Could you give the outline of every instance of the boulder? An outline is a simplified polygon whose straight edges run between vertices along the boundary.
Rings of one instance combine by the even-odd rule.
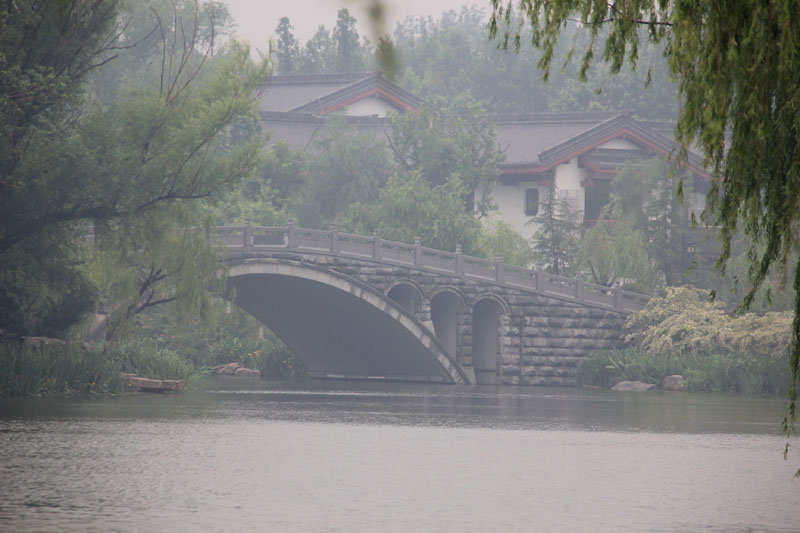
[[[24,345],[35,346],[40,346],[54,344],[65,344],[65,341],[60,339],[41,336],[32,336],[28,337],[22,337]]]
[[[230,363],[213,368],[215,369],[217,375],[235,375],[238,369],[242,368],[242,364],[238,362]]]
[[[257,369],[253,369],[242,367],[236,369],[234,375],[238,377],[261,377],[261,372]]]
[[[678,392],[683,390],[684,386],[684,380],[683,376],[679,375],[673,375],[669,376],[665,376],[662,381],[661,388],[666,391],[673,391]]]
[[[161,380],[144,378],[136,376],[132,374],[123,374],[123,378],[127,381],[128,387],[135,388],[143,392],[179,392],[183,389],[185,384],[184,380]]]
[[[644,383],[640,381],[621,381],[615,385],[612,389],[616,391],[634,391],[641,392],[650,390],[656,387],[656,385]]]

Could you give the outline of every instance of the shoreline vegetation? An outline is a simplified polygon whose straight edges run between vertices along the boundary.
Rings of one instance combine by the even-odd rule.
[[[176,351],[150,340],[134,340],[112,346],[88,348],[75,343],[63,343],[28,345],[17,342],[0,342],[0,397],[88,397],[120,394],[135,391],[123,374],[131,374],[155,380],[182,380],[189,386],[208,375],[216,362],[222,364],[238,361],[245,367],[259,369],[263,377],[269,379],[297,379],[305,376],[305,371],[295,358],[268,340],[242,354],[241,347],[250,348],[258,343],[241,343],[238,350],[234,347],[223,354],[215,361],[207,357],[202,358],[203,365],[183,356]]]
[[[694,392],[714,392],[757,395],[784,395],[788,392],[791,379],[789,369],[789,347],[791,336],[792,313],[771,312],[760,316],[754,313],[730,314],[725,312],[721,303],[710,302],[706,291],[685,287],[667,287],[665,297],[653,298],[641,312],[629,316],[623,330],[625,349],[599,352],[579,362],[576,378],[578,385],[609,388],[621,381],[640,381],[647,384],[660,384],[666,376],[679,375],[683,377],[683,390]]]
[[[667,288],[664,297],[653,298],[641,312],[629,316],[622,332],[626,345],[624,349],[598,352],[578,363],[576,379],[579,386],[609,388],[621,381],[639,381],[649,384],[660,384],[665,376],[682,375],[684,391],[755,395],[785,395],[789,389],[789,344],[791,332],[791,313],[731,314],[725,312],[722,304],[709,302],[704,291],[683,287]],[[27,345],[16,342],[0,343],[0,397],[55,397],[113,395],[132,390],[123,377],[124,373],[152,379],[183,380],[188,384],[202,378],[218,366],[234,363],[260,371],[263,379],[302,379],[307,375],[304,366],[278,338],[269,332],[256,334],[256,322],[240,313],[231,313],[214,332],[204,333],[198,323],[178,327],[165,315],[157,312],[142,319],[138,334],[125,342],[89,348],[73,343]]]

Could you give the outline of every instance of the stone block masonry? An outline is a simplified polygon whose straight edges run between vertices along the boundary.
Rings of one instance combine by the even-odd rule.
[[[515,288],[489,280],[478,280],[414,267],[385,264],[374,259],[286,250],[262,252],[231,250],[230,260],[235,261],[248,257],[263,257],[271,260],[319,268],[336,273],[366,285],[401,303],[404,309],[454,352],[452,356],[461,367],[488,380],[494,375],[494,383],[510,385],[553,386],[574,386],[577,363],[596,350],[622,347],[621,330],[628,314]],[[443,305],[446,300],[454,304]]]

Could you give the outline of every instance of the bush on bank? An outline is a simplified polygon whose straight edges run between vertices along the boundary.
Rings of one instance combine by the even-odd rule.
[[[659,384],[665,376],[678,374],[684,377],[685,390],[693,392],[714,392],[759,395],[785,395],[789,387],[788,354],[781,357],[757,357],[741,354],[728,355],[654,354],[631,348],[602,352],[581,361],[578,367],[576,379],[580,386],[610,387],[622,380]]]
[[[727,314],[720,306],[710,302],[706,291],[685,287],[667,287],[665,297],[651,299],[643,310],[630,316],[623,328],[624,337],[627,345],[652,353],[711,355],[746,354],[758,357],[780,357],[787,353],[791,337],[792,312],[771,312],[761,316],[751,313],[736,315]]]
[[[152,343],[132,342],[105,349],[100,348],[87,350],[75,344],[55,344],[32,346],[15,343],[0,343],[0,397],[33,396],[65,396],[117,394],[126,391],[126,383],[121,376],[124,372],[155,379],[180,379],[189,383],[205,373],[204,369],[199,369],[173,351],[161,348]]]
[[[791,313],[768,313],[762,316],[751,313],[730,316],[719,306],[709,302],[705,292],[687,287],[669,287],[665,298],[652,298],[643,310],[629,317],[623,329],[627,349],[601,352],[580,362],[576,378],[580,385],[609,387],[622,380],[639,381],[658,384],[665,376],[679,374],[683,376],[686,390],[763,395],[781,395],[786,393],[790,383],[788,357],[791,334]]]
[[[0,343],[0,397],[61,397],[118,394],[127,391],[127,385],[121,374],[128,373],[153,379],[184,380],[188,385],[209,373],[209,366],[197,365],[174,350],[149,339],[135,339],[121,344],[88,350],[75,344],[24,345],[16,342]],[[239,361],[251,368],[258,368],[266,378],[299,378],[305,376],[305,369],[280,341],[233,338],[217,346],[215,354],[221,363]]]
[[[260,370],[264,379],[294,379],[306,377],[306,370],[304,366],[280,339],[268,330],[264,331],[263,339],[258,336],[258,324],[253,318],[235,309],[216,317],[216,322],[212,328],[203,328],[198,321],[181,324],[175,321],[174,315],[163,309],[155,309],[150,313],[140,318],[135,338],[157,342],[159,346],[168,348],[182,355],[198,368],[219,366],[237,361],[246,367]]]

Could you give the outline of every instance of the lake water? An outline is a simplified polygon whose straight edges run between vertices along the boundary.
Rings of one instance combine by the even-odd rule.
[[[676,393],[624,393],[571,389],[422,386],[363,383],[322,383],[280,384],[231,378],[209,380],[201,389],[177,395],[136,395],[98,400],[0,400],[0,531],[622,531],[697,532],[800,531],[800,482],[791,478],[800,461],[797,449],[784,461],[780,423],[785,400]]]

